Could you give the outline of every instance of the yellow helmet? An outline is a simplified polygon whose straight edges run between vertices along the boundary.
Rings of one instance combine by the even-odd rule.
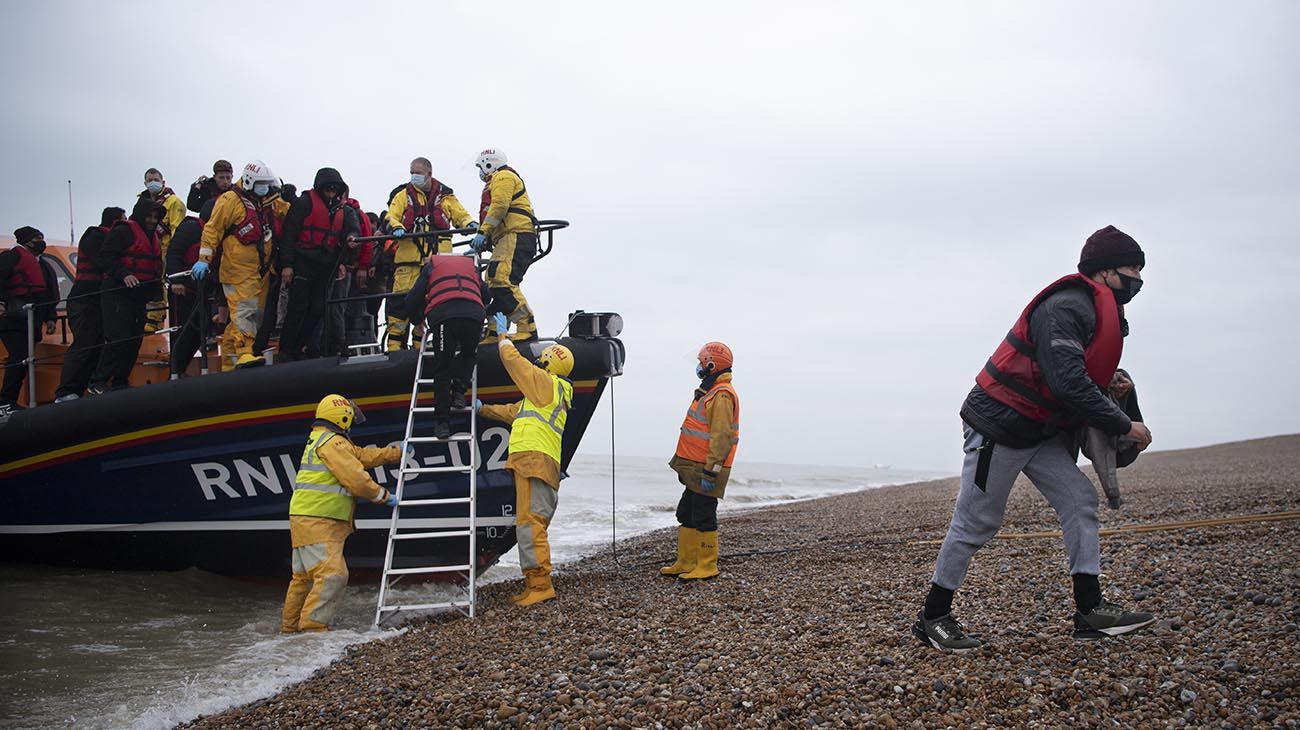
[[[347,431],[355,424],[364,422],[364,416],[357,405],[349,399],[337,394],[331,394],[326,396],[319,402],[315,412],[315,419],[323,420]]]
[[[561,377],[569,376],[573,368],[573,354],[567,347],[559,344],[553,344],[544,349],[538,359],[540,365],[549,372]]]

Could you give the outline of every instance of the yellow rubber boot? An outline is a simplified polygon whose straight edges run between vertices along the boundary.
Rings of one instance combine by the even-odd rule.
[[[663,567],[659,569],[660,574],[674,576],[692,571],[696,567],[698,556],[699,533],[695,529],[679,526],[676,562],[670,566]]]
[[[698,532],[699,538],[697,542],[699,552],[696,566],[692,571],[678,575],[679,579],[691,580],[712,578],[718,574],[717,562],[718,558],[718,550],[717,531]]]
[[[513,603],[517,603],[526,597],[530,593],[526,578],[523,590],[518,593],[509,596],[509,600]]]
[[[557,598],[550,575],[544,575],[536,577],[530,576],[526,578],[527,594],[516,603],[517,606],[524,607]]]

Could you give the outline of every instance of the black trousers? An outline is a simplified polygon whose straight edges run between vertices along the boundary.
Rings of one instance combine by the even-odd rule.
[[[436,324],[428,323],[434,355],[431,377],[434,381],[435,418],[448,418],[453,389],[460,391],[468,387],[476,361],[479,342],[483,335],[483,322],[477,319],[465,318],[450,318]]]
[[[210,318],[212,310],[211,303],[205,308],[199,308],[200,295],[188,287],[185,294],[172,294],[174,321],[180,324],[181,328],[174,336],[171,347],[171,372],[178,375],[187,371],[202,342],[204,332],[211,334],[215,326],[211,323]],[[204,282],[200,284],[206,291],[208,284]]]
[[[62,367],[60,384],[56,392],[56,398],[68,395],[83,395],[101,355],[104,336],[101,296],[93,295],[69,301],[67,305],[68,322],[73,339],[66,353]]]
[[[277,272],[273,272],[269,279],[268,292],[264,305],[263,315],[254,339],[252,352],[253,356],[262,357],[269,344],[270,339],[279,325],[279,303],[281,288],[280,278]],[[234,312],[230,311],[230,316],[234,318]]]
[[[685,488],[676,510],[676,518],[681,526],[703,532],[709,532],[718,530],[717,515],[718,499],[697,493]]]
[[[24,315],[19,328],[19,318],[12,316],[0,316],[0,340],[8,353],[4,370],[3,384],[0,388],[0,405],[17,404],[19,394],[26,379],[28,367],[23,361],[29,356],[28,337]]]
[[[283,360],[301,359],[309,355],[316,356],[319,352],[319,341],[313,338],[313,333],[318,332],[325,312],[325,303],[336,270],[331,262],[319,263],[301,259],[295,262],[293,279],[290,285],[285,319],[280,338],[279,353]],[[272,311],[269,299],[267,313]]]
[[[337,355],[348,356],[346,333],[346,315],[347,303],[326,303],[319,341],[319,354],[325,356]],[[342,279],[332,278],[327,291],[327,299],[339,299],[348,297],[351,285],[351,276],[346,276]]]
[[[142,285],[133,290],[122,290],[106,292],[101,297],[103,329],[106,343],[90,380],[91,385],[102,387],[126,387],[140,349],[146,320],[147,303],[155,298],[157,286]]]

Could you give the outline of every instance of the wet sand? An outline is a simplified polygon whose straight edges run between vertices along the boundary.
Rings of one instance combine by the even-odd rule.
[[[959,658],[922,647],[907,631],[924,597],[937,548],[951,514],[955,479],[878,489],[722,517],[722,574],[708,582],[684,583],[657,575],[656,566],[670,562],[675,539],[669,530],[642,536],[564,569],[555,582],[559,599],[524,610],[505,600],[517,584],[497,584],[483,589],[480,618],[422,618],[399,638],[354,646],[342,660],[270,698],[193,722],[194,727],[350,727],[515,726],[590,727],[875,726],[1003,726],[1010,725],[1300,727],[1300,518],[1149,532],[1124,532],[1103,537],[1103,590],[1116,603],[1155,612],[1160,621],[1142,632],[1100,642],[1077,642],[1070,637],[1072,600],[1060,538],[997,539],[978,554],[953,608],[968,630],[987,641],[983,649]],[[1121,474],[1126,504],[1117,512],[1102,507],[1103,528],[1300,510],[1300,436],[1285,436],[1183,451],[1146,454]],[[1056,530],[1054,513],[1026,481],[1014,489],[1002,535]]]

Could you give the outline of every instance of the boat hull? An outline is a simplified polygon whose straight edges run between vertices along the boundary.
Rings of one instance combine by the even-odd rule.
[[[359,445],[385,446],[399,442],[403,435],[417,353],[406,351],[362,358],[314,360],[178,380],[20,412],[0,426],[0,557],[6,561],[102,569],[176,570],[194,567],[236,577],[283,576],[289,571],[288,501],[316,403],[327,393],[338,392],[358,401],[367,419],[350,434]],[[510,426],[482,420],[474,441],[420,446],[420,467],[463,466],[471,461],[471,444],[477,455],[477,566],[484,569],[514,545],[514,487],[505,465]],[[622,345],[614,339],[564,340],[575,353],[575,401],[566,426],[562,468],[574,454],[610,375],[621,371]],[[346,550],[351,573],[358,581],[376,577],[386,548],[390,509],[362,502]],[[468,537],[403,542],[396,565],[465,563]],[[468,504],[404,508],[402,526],[426,530],[464,530],[468,524]],[[493,346],[480,350],[479,398],[486,403],[513,402],[521,396],[504,372]],[[406,498],[457,497],[469,494],[466,474],[421,474],[405,483]],[[376,482],[394,489],[397,465],[371,470]],[[468,433],[468,416],[452,420],[453,431]]]

